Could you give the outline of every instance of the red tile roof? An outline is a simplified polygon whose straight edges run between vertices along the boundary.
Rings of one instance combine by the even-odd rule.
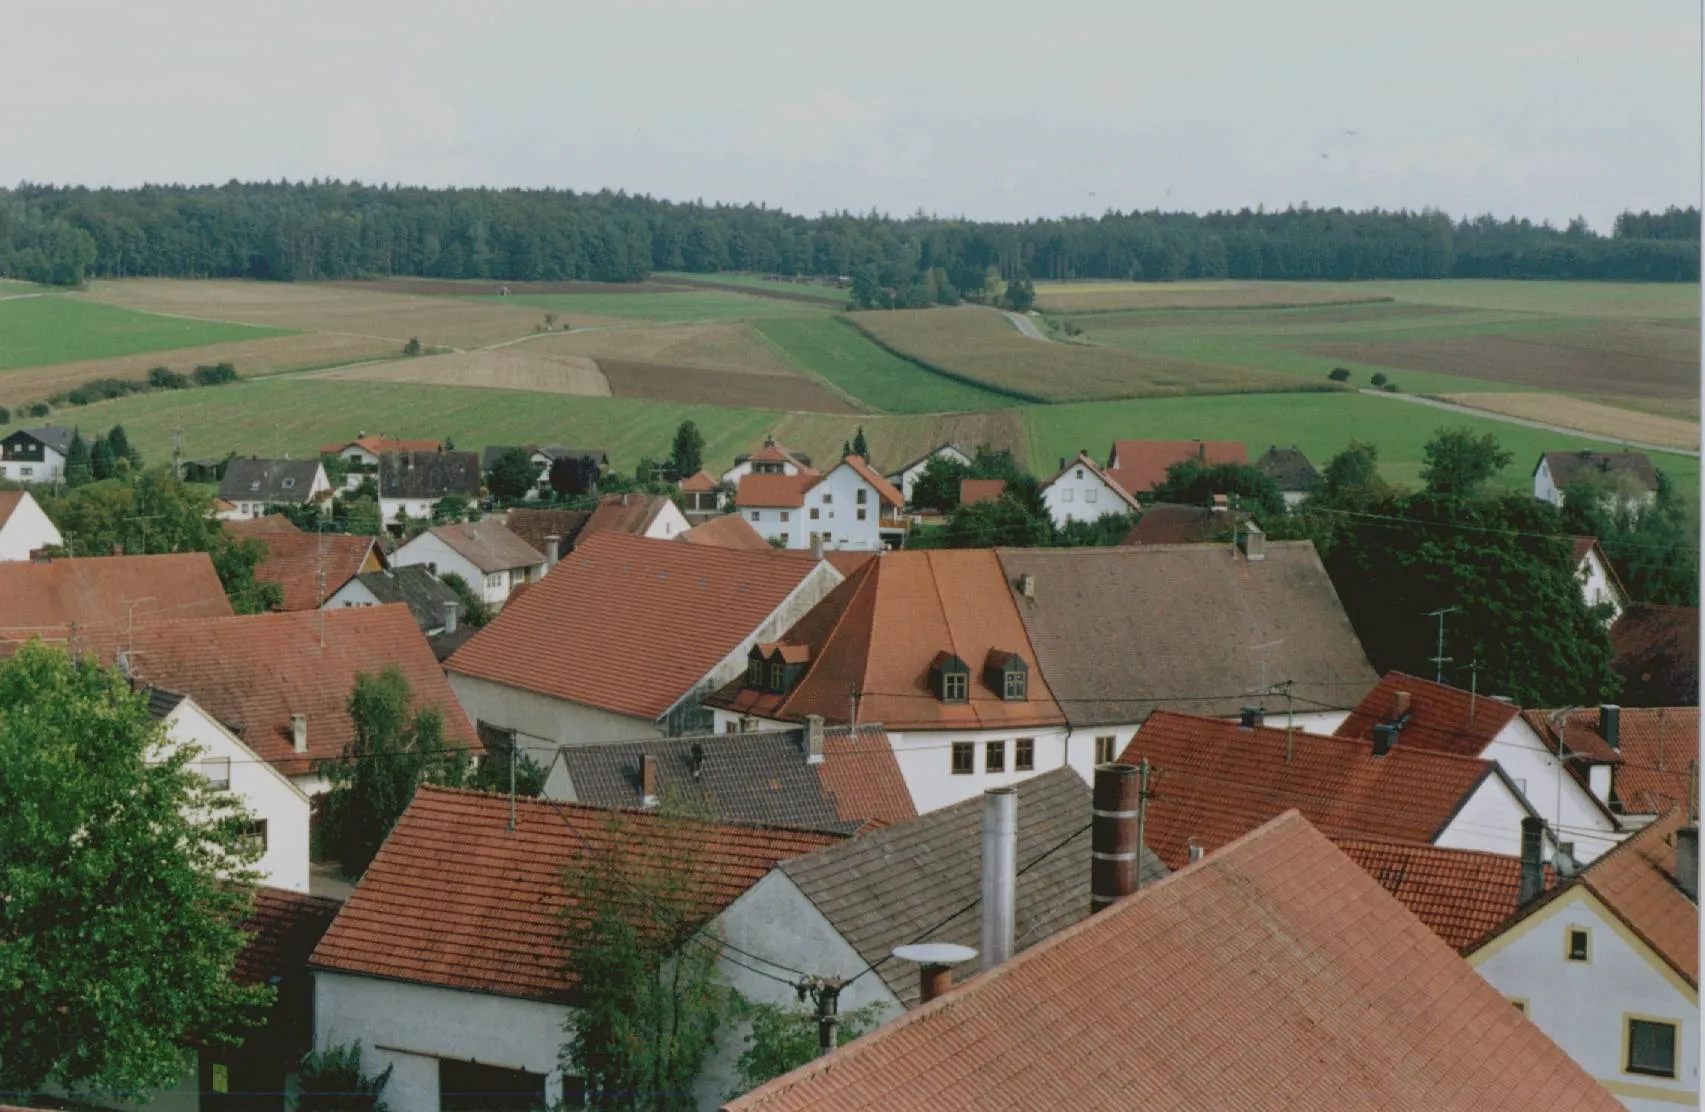
[[[233,519],[222,521],[221,526],[226,532],[236,535],[246,535],[280,533],[296,533],[303,532],[284,514],[268,514],[252,519]]]
[[[1563,720],[1560,740],[1559,729],[1553,723],[1560,712],[1553,710],[1522,710],[1523,721],[1544,741],[1552,752],[1557,752],[1559,739],[1565,753],[1570,757],[1595,763],[1621,763],[1622,757],[1618,751],[1610,747],[1599,732],[1600,711],[1597,707],[1575,709]]]
[[[844,578],[848,578],[870,561],[879,557],[881,553],[873,551],[845,550],[831,550],[826,552],[824,557]]]
[[[284,589],[281,609],[289,611],[316,609],[363,570],[376,570],[381,563],[376,553],[377,538],[370,536],[271,531],[256,531],[252,538],[265,545],[268,554],[255,571],[257,580],[280,583]],[[374,561],[374,567],[367,567],[370,559]]]
[[[231,979],[243,985],[266,984],[272,978],[305,972],[308,959],[342,906],[337,900],[271,887],[262,886],[256,890],[252,912],[240,926],[251,937],[238,956]]]
[[[985,729],[1046,727],[1066,721],[1044,678],[995,553],[987,550],[891,552],[869,561],[790,629],[781,641],[810,646],[812,663],[791,694],[783,696],[747,691],[739,680],[706,701],[736,712],[800,722],[809,714],[819,714],[829,721],[848,721],[850,689],[859,690],[859,720],[882,721],[890,731],[910,729]],[[991,650],[1017,652],[1030,665],[1027,700],[1006,701],[985,683],[982,667]],[[970,667],[969,700],[956,704],[944,703],[932,692],[930,676],[932,661],[942,652],[954,653]]]
[[[357,674],[396,665],[409,681],[417,707],[436,707],[443,717],[445,739],[450,745],[477,746],[477,737],[406,604],[276,613],[162,623],[77,637],[77,647],[109,665],[120,649],[129,648],[133,672],[142,682],[189,695],[209,713],[235,731],[249,747],[288,776],[309,774],[315,760],[338,757],[354,735],[346,704]],[[308,752],[293,751],[291,714],[307,715]]]
[[[544,564],[545,556],[500,523],[488,521],[434,526],[427,532],[487,574],[519,568],[530,568]]]
[[[641,535],[649,528],[670,501],[667,496],[639,493],[605,494],[581,531],[577,544],[597,533],[608,532]]]
[[[863,457],[856,455],[849,455],[841,462],[850,468],[862,479],[874,488],[879,498],[896,509],[902,509],[904,505],[904,497],[886,478],[871,468]]]
[[[24,498],[28,496],[27,492],[15,490],[0,491],[0,526],[4,526],[21,503]]]
[[[678,538],[689,543],[724,548],[741,549],[753,551],[766,550],[771,547],[766,539],[761,535],[738,512],[717,517],[689,529]]]
[[[1286,729],[1264,726],[1242,731],[1237,722],[1157,710],[1134,736],[1118,761],[1133,765],[1146,756],[1151,765],[1155,797],[1147,809],[1146,842],[1170,869],[1187,865],[1189,841],[1209,851],[1294,808],[1330,837],[1381,839],[1429,843],[1439,836],[1467,797],[1495,772],[1493,762],[1399,745],[1383,757],[1374,757],[1369,743],[1295,732],[1288,741]]]
[[[1243,443],[1227,441],[1198,441],[1122,440],[1114,442],[1107,474],[1126,491],[1134,495],[1144,493],[1165,480],[1168,468],[1174,464],[1193,457],[1204,459],[1210,465],[1229,463],[1248,464],[1247,449]]]
[[[734,504],[743,508],[796,508],[804,506],[804,493],[820,478],[815,473],[790,475],[762,473],[749,473],[741,477]]]
[[[725,1105],[740,1112],[989,1109],[1499,1109],[1544,1111],[1621,1108],[1606,1091],[1368,875],[1293,811],[1267,824],[1192,867],[1161,880],[866,1036]]]
[[[1006,490],[1006,481],[1002,479],[962,479],[960,484],[959,505],[973,505],[981,503],[998,501]]]
[[[1689,762],[1697,760],[1700,747],[1699,708],[1692,707],[1648,708],[1623,707],[1620,712],[1620,755],[1622,759],[1613,774],[1613,795],[1627,814],[1659,814],[1687,805],[1690,781]],[[1579,712],[1596,720],[1596,710]],[[1699,796],[1698,784],[1692,785],[1695,801]]]
[[[823,762],[816,766],[822,786],[834,795],[837,813],[844,819],[864,818],[873,819],[884,826],[917,817],[915,803],[900,771],[893,747],[881,725],[861,724],[855,728],[825,730]]]
[[[229,616],[233,611],[209,556],[203,552],[157,555],[57,558],[47,561],[0,561],[0,637],[24,638],[36,633],[54,637],[73,624],[80,633],[181,619]]]
[[[702,469],[691,476],[680,481],[679,488],[683,493],[708,493],[713,492],[718,484],[718,479]]]
[[[524,998],[565,1001],[573,990],[565,971],[564,916],[575,914],[565,887],[564,871],[586,861],[585,854],[609,852],[693,864],[694,917],[711,918],[782,861],[835,843],[837,836],[786,828],[707,823],[530,799],[516,803],[516,829],[508,830],[510,800],[504,796],[422,786],[311,958],[316,968]]]
[[[1636,603],[1626,608],[1609,631],[1615,658],[1614,667],[1623,681],[1622,703],[1626,706],[1697,706],[1699,701],[1699,610],[1695,608]]]
[[[1086,453],[1080,452],[1077,457],[1068,461],[1052,476],[1041,485],[1045,489],[1064,476],[1067,472],[1080,467],[1088,470],[1102,481],[1125,505],[1130,511],[1134,512],[1140,509],[1140,504],[1134,496],[1135,492],[1123,485],[1123,481],[1113,473],[1103,468]]]
[[[449,671],[637,717],[653,719],[663,715],[767,620],[819,565],[806,552],[751,552],[604,533],[587,538],[521,597],[512,597],[501,613],[445,662]]]
[[[1372,739],[1374,725],[1395,721],[1399,692],[1409,694],[1409,717],[1395,741],[1398,747],[1418,748],[1466,756],[1480,756],[1499,732],[1521,713],[1517,706],[1399,672],[1386,674],[1333,733],[1340,738]]]
[[[1144,510],[1137,523],[1120,543],[1125,546],[1201,543],[1217,539],[1229,541],[1241,515],[1220,511],[1205,507],[1158,502]]]
[[[1521,862],[1518,857],[1468,850],[1443,848],[1424,844],[1357,839],[1335,839],[1337,846],[1459,953],[1465,953],[1511,918],[1519,908]],[[1556,884],[1556,874],[1547,866],[1547,884]]]

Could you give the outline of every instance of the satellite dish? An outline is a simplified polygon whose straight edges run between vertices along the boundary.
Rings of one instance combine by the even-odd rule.
[[[976,958],[978,952],[971,947],[947,943],[923,943],[897,947],[892,952],[892,956],[898,959],[923,965],[953,966]]]

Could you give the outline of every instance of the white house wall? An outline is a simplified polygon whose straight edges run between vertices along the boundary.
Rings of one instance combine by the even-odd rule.
[[[528,756],[542,764],[549,762],[561,745],[631,740],[663,736],[660,726],[650,719],[625,715],[451,671],[446,673],[454,694],[471,721],[516,732],[517,742]]]
[[[953,459],[966,466],[971,466],[972,459],[957,449],[950,446],[945,446],[929,456],[898,473],[897,480],[894,484],[899,488],[905,501],[910,505],[914,486],[931,461],[937,458],[946,458]],[[897,477],[891,476],[891,481]]]
[[[1581,887],[1577,887],[1467,958],[1481,976],[1507,998],[1526,1001],[1527,1017],[1575,1061],[1630,1108],[1647,1112],[1698,1106],[1700,1029],[1697,994]],[[1623,1045],[1626,1016],[1677,1021],[1678,1078],[1673,1080],[1626,1072]],[[1589,930],[1589,962],[1566,961],[1567,932],[1572,926]]]
[[[392,1112],[440,1112],[439,1059],[453,1059],[546,1075],[546,1098],[549,1103],[561,1099],[562,1077],[557,1059],[567,1037],[563,1027],[571,1009],[562,1005],[318,970],[314,974],[314,1044],[317,1049],[360,1042],[364,1074],[394,1069],[382,1097]]]
[[[63,545],[63,538],[46,514],[29,494],[25,493],[0,530],[0,561],[27,561],[35,549]]]
[[[1521,820],[1529,816],[1518,795],[1494,773],[1483,779],[1432,843],[1440,847],[1481,851],[1519,857],[1521,850]]]
[[[1056,527],[1063,528],[1070,521],[1093,521],[1105,516],[1126,513],[1130,506],[1089,467],[1080,462],[1074,464],[1043,490],[1043,500]]]
[[[1623,599],[1619,590],[1612,581],[1608,570],[1596,549],[1590,549],[1577,570],[1577,578],[1581,581],[1583,598],[1587,606],[1592,607],[1605,603],[1610,604],[1611,609],[1605,621],[1607,626],[1613,623],[1621,615]]]
[[[689,529],[690,525],[680,508],[671,499],[663,502],[658,513],[646,529],[642,536],[651,539],[674,539]]]
[[[1536,469],[1533,478],[1533,491],[1534,497],[1560,507],[1563,501],[1562,493],[1555,484],[1549,469],[1548,461],[1542,459]]]
[[[65,457],[56,450],[43,446],[43,461],[15,460],[0,461],[0,479],[26,483],[40,483],[53,482],[63,478]]]
[[[415,520],[430,518],[433,507],[438,499],[416,499],[381,496],[380,501],[382,524],[388,525],[397,523],[401,514],[406,514],[408,518]]]
[[[392,556],[391,563],[394,568],[420,565],[427,566],[435,576],[440,577],[447,572],[454,572],[462,577],[482,601],[499,607],[507,598],[512,588],[512,577],[508,570],[498,573],[502,583],[495,586],[489,583],[487,573],[431,532],[425,532],[399,547]],[[516,581],[524,581],[524,576]]]
[[[1624,838],[1590,794],[1522,718],[1516,717],[1499,733],[1481,757],[1497,761],[1535,809],[1559,834],[1560,840],[1575,843],[1575,858],[1584,864],[1593,861]]]

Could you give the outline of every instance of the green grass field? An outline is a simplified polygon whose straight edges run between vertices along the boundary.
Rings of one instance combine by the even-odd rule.
[[[184,319],[116,308],[68,294],[0,300],[0,371],[114,357],[288,334],[286,330]]]
[[[794,364],[818,375],[845,392],[878,409],[890,413],[924,413],[981,410],[1011,407],[1011,397],[929,372],[886,351],[840,319],[795,318],[757,321],[752,327]]]
[[[0,296],[14,295],[28,293],[42,292],[44,287],[20,280],[7,278],[0,278]]]
[[[817,316],[832,310],[834,306],[759,297],[718,290],[694,290],[675,293],[518,294],[503,298],[480,298],[484,300],[531,306],[547,312],[579,314],[657,322],[688,321],[728,322],[773,317]]]
[[[1405,303],[1605,318],[1699,319],[1701,306],[1701,286],[1696,283],[1641,283],[1443,279],[1414,281],[1377,281],[1335,284],[1341,288],[1377,296],[1391,296]]]
[[[665,282],[675,279],[703,285],[724,286],[774,291],[814,298],[843,307],[849,303],[849,292],[845,289],[839,289],[813,282],[777,279],[757,274],[723,272],[711,274],[693,274],[682,272],[655,272],[651,279]]]

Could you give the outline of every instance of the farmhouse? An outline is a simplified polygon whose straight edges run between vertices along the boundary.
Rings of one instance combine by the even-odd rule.
[[[1041,486],[1042,497],[1056,528],[1063,528],[1072,521],[1095,521],[1105,516],[1136,513],[1140,508],[1135,498],[1130,495],[1083,451],[1074,460],[1063,463],[1059,471]]]
[[[451,1107],[535,1107],[576,1095],[578,1079],[564,1076],[559,1054],[576,991],[567,974],[563,916],[578,913],[567,892],[574,873],[616,861],[669,859],[686,879],[693,912],[707,921],[783,861],[835,842],[835,835],[792,829],[705,823],[525,798],[512,805],[507,797],[426,786],[420,789],[313,954],[315,1044],[321,1048],[359,1041],[367,1070],[393,1070],[383,1098],[393,1112],[432,1112]]]
[[[1679,809],[1654,822],[1546,895],[1524,885],[1522,912],[1466,955],[1469,963],[1585,1071],[1630,1108],[1650,1111],[1699,1104],[1698,827]]]
[[[388,452],[416,452],[435,453],[441,450],[441,444],[435,440],[390,438],[380,435],[370,436],[361,432],[355,440],[340,444],[321,445],[320,452],[321,456],[338,456],[347,466],[346,489],[353,490],[359,487],[364,477],[376,474],[380,456]]]
[[[1654,499],[1658,486],[1657,474],[1647,455],[1636,452],[1603,453],[1583,449],[1575,451],[1553,451],[1542,454],[1532,472],[1534,497],[1561,507],[1565,492],[1572,483],[1590,480],[1600,486],[1606,499],[1644,503]]]
[[[322,463],[318,460],[266,460],[251,457],[229,459],[217,496],[233,508],[219,512],[220,519],[250,519],[266,515],[276,507],[308,505],[331,497],[332,491]]]
[[[494,607],[502,607],[518,586],[539,579],[545,572],[547,558],[496,521],[484,520],[473,523],[433,526],[398,547],[390,560],[396,567],[424,566],[437,578],[452,573],[459,575],[481,600]]]
[[[1255,463],[1256,470],[1273,481],[1281,494],[1287,507],[1295,507],[1312,491],[1319,479],[1319,474],[1303,452],[1294,446],[1282,449],[1273,444]]]
[[[75,434],[73,430],[58,426],[45,426],[15,431],[0,440],[0,479],[24,483],[56,482],[63,479],[66,461]]]
[[[635,493],[605,495],[581,530],[580,540],[602,532],[613,532],[661,540],[678,538],[690,528],[689,521],[672,499],[663,495]]]
[[[272,529],[255,531],[248,535],[266,547],[266,556],[254,571],[257,581],[279,583],[283,590],[282,610],[311,610],[321,607],[358,574],[382,570],[387,563],[375,537],[347,534],[309,533],[293,529],[289,531]]]
[[[1196,864],[1159,880],[855,1042],[725,1104],[729,1112],[949,1108],[1387,1108],[1544,1110],[1617,1109],[1617,1103],[1448,947],[1301,816],[1291,811],[1244,835]]]
[[[754,552],[652,540],[607,531],[587,539],[449,658],[445,666],[461,704],[486,733],[513,734],[525,751],[546,764],[560,745],[676,736],[705,731],[712,721],[699,701],[747,670],[747,652],[755,643],[776,638],[842,581],[836,569],[803,553]]]
[[[430,638],[441,633],[455,631],[462,616],[463,607],[456,592],[441,581],[426,566],[417,565],[406,567],[388,567],[358,574],[349,580],[326,601],[325,608],[368,607],[400,603],[407,606],[421,632]]]
[[[1623,684],[1622,702],[1634,706],[1697,706],[1699,701],[1699,609],[1633,602],[1610,628],[1615,659],[1614,666]]]
[[[956,444],[950,442],[939,445],[924,455],[908,463],[886,476],[890,483],[900,491],[906,504],[911,504],[914,485],[932,460],[939,458],[949,459],[969,468],[973,462],[972,457]]]
[[[422,519],[431,517],[433,505],[448,495],[457,494],[472,500],[477,499],[481,488],[481,477],[476,454],[472,452],[386,452],[379,458],[378,489],[382,524],[388,526],[399,525],[404,518]]]
[[[1612,625],[1630,603],[1630,597],[1596,537],[1576,536],[1573,540],[1573,552],[1577,577],[1581,582],[1584,603],[1590,608],[1608,606],[1606,625]]]
[[[217,618],[231,615],[233,611],[210,558],[203,552],[158,555],[62,558],[48,560],[0,562],[0,638],[20,640],[39,634],[51,640],[65,639],[69,630],[81,642],[84,635],[188,618]]]
[[[1175,441],[1120,440],[1113,443],[1107,467],[1108,476],[1124,490],[1134,496],[1144,494],[1166,479],[1168,469],[1175,464],[1194,458],[1205,466],[1248,463],[1247,450],[1241,442],[1188,440]]]
[[[781,547],[798,550],[816,547],[832,550],[876,551],[886,547],[897,547],[906,530],[903,497],[859,456],[849,455],[827,473],[803,472],[794,473],[756,472],[740,479],[735,506],[761,536]]]
[[[588,493],[596,492],[599,482],[609,465],[606,453],[601,450],[568,448],[556,445],[546,446],[531,445],[522,446],[530,460],[539,470],[533,485],[523,496],[525,500],[535,500],[549,494],[552,489],[551,470],[560,461],[576,468],[581,481],[581,491]],[[487,446],[481,454],[481,473],[488,478],[497,461],[513,446]]]
[[[721,482],[736,486],[749,474],[765,474],[795,476],[804,473],[815,474],[809,456],[789,449],[777,442],[773,436],[767,436],[763,446],[756,452],[736,455],[734,467],[721,475]]]
[[[62,547],[64,541],[58,530],[27,491],[0,491],[0,562],[28,560],[41,549]]]

